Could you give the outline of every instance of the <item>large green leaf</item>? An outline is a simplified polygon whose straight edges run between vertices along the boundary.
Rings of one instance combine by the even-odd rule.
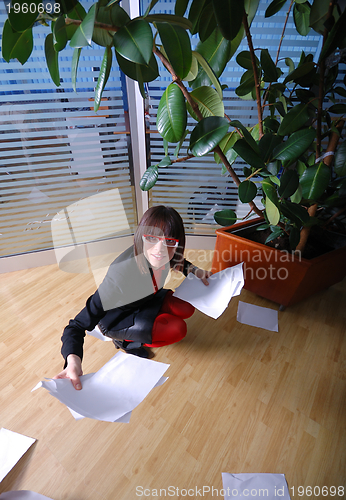
[[[192,52],[192,61],[189,73],[186,76],[183,80],[188,82],[193,80],[197,77],[198,71],[198,63],[196,58],[194,54]]]
[[[117,61],[121,70],[130,78],[139,82],[149,82],[155,80],[159,75],[158,67],[156,59],[153,53],[148,65],[143,65],[134,63],[128,60],[123,58],[117,51],[116,53]]]
[[[272,158],[274,149],[282,142],[282,138],[280,136],[270,133],[265,133],[260,140],[258,145],[261,158],[262,158],[265,163],[269,162]]]
[[[306,169],[300,178],[300,184],[302,188],[302,192],[303,198],[310,200],[317,200],[321,197],[328,185],[330,180],[330,169],[321,161],[317,166],[317,164]]]
[[[203,42],[209,38],[209,37],[217,27],[217,21],[215,17],[214,13],[210,8],[210,4],[205,4],[204,8],[200,17],[199,28],[198,33],[200,41]]]
[[[309,3],[310,2],[300,3],[295,2],[293,12],[294,22],[297,30],[299,34],[303,36],[307,36],[310,31],[310,13],[311,7]]]
[[[215,89],[208,87],[204,86],[193,90],[190,94],[193,100],[197,103],[199,110],[204,118],[208,116],[224,116],[224,107],[223,103]],[[187,109],[191,116],[197,121],[199,120],[189,103],[187,103]]]
[[[98,1],[98,8],[96,16],[96,21],[103,24],[119,28],[130,22],[130,18],[126,11],[119,5],[115,3],[110,6],[111,7],[107,6],[107,0],[103,0],[102,2]],[[94,42],[101,46],[108,47],[106,46],[112,45],[113,39],[114,31],[108,31],[95,25],[92,38]]]
[[[335,162],[334,167],[336,174],[340,177],[342,177],[346,175],[346,141],[344,141],[339,147],[335,155]]]
[[[260,58],[261,64],[262,69],[264,73],[263,76],[263,80],[266,82],[276,82],[278,79],[278,74],[276,66],[269,53],[268,49],[262,49]]]
[[[198,59],[198,61],[201,65],[199,72],[195,80],[190,83],[193,89],[204,85],[216,84],[212,81],[213,75],[218,78],[222,73],[231,56],[230,53],[233,42],[226,40],[222,35],[219,29],[217,29],[202,43],[197,43],[196,52],[202,56],[208,64],[208,67],[203,66],[203,60]],[[213,73],[209,74],[208,69],[209,65]],[[238,45],[239,45],[241,40],[240,38]]]
[[[251,181],[250,180],[246,180],[242,182],[239,184],[238,189],[239,198],[242,203],[248,203],[250,202],[256,197],[257,193],[257,188],[255,184]]]
[[[153,38],[152,31],[149,24],[145,21],[140,19],[135,19],[121,28],[114,34],[113,41],[116,51],[124,58],[132,62],[145,65],[149,64],[152,55],[153,43]]]
[[[309,74],[315,67],[315,63],[309,61],[299,66],[288,74],[284,80],[283,84],[287,84],[289,82],[294,81],[296,84],[303,77]]]
[[[269,197],[267,197],[265,201],[265,209],[268,220],[270,224],[275,226],[279,223],[280,219],[280,212],[276,205],[273,203]]]
[[[284,136],[289,135],[301,128],[306,123],[309,118],[308,104],[298,104],[291,109],[284,117],[282,121],[278,130],[278,135]]]
[[[236,57],[236,61],[238,65],[239,65],[245,69],[249,70],[253,70],[251,55],[250,51],[240,51]],[[255,58],[257,67],[259,67],[259,61],[256,55],[255,54]]]
[[[277,193],[275,185],[267,178],[262,181],[262,187],[263,191],[266,196],[266,198],[271,200],[271,202],[277,206],[279,206],[278,196]]]
[[[309,215],[306,209],[302,206],[298,204],[290,202],[286,200],[282,200],[280,204],[280,209],[284,216],[296,223],[299,226],[303,224],[307,224],[309,221]]]
[[[174,143],[179,142],[185,132],[187,121],[187,116],[185,99],[179,87],[172,83],[167,88],[160,100],[157,115],[157,123],[156,121],[157,128],[162,137],[169,142]]]
[[[94,107],[94,111],[97,112],[99,108],[101,101],[103,91],[106,84],[108,80],[111,69],[112,63],[112,47],[108,45],[105,49],[103,58],[99,74],[95,91]]]
[[[65,47],[67,43],[68,39],[67,34],[65,21],[65,17],[63,16],[59,16],[59,18],[55,21],[53,29],[53,41],[54,49],[58,52],[62,51]]]
[[[155,184],[158,178],[158,167],[159,166],[155,165],[154,166],[150,166],[145,172],[142,177],[139,184],[141,189],[144,191],[147,191],[151,189]]]
[[[78,1],[79,0],[58,0],[54,1],[60,5],[60,10],[59,12],[63,14],[68,14],[68,17],[71,18],[71,13],[74,9],[78,9],[80,5]],[[54,2],[52,6],[52,7],[54,11]],[[46,10],[48,11],[48,6],[47,4]]]
[[[230,125],[239,130],[248,144],[259,156],[260,152],[260,151],[255,139],[253,138],[251,134],[243,124],[238,120],[231,120]]]
[[[19,2],[11,2],[11,9],[8,16],[8,19],[14,31],[23,32],[32,27],[39,14],[38,10],[38,6],[42,3],[41,0],[31,0],[28,2],[21,0],[17,1]],[[13,8],[14,4],[18,5],[21,8],[17,9]]]
[[[170,157],[167,154],[158,164],[158,167],[163,167],[161,168],[169,166],[172,164]]]
[[[82,22],[74,34],[70,42],[70,46],[73,48],[79,48],[87,46],[91,46],[92,37],[94,28],[96,9],[96,3],[90,9]]]
[[[253,73],[252,69],[245,71],[240,80],[240,85],[235,89],[236,94],[240,97],[248,96],[252,91],[255,87],[254,73]]]
[[[233,147],[237,154],[249,165],[254,168],[259,169],[265,169],[266,166],[259,154],[255,152],[252,148],[250,148],[245,138],[242,138],[235,143]]]
[[[58,61],[58,53],[55,51],[53,43],[53,34],[51,33],[45,38],[45,55],[48,68],[50,74],[52,79],[56,86],[60,86],[60,79]]]
[[[188,18],[191,23],[191,34],[196,34],[198,31],[199,24],[201,15],[204,8],[205,4],[208,0],[193,0],[189,10]]]
[[[292,225],[290,229],[289,236],[289,242],[291,250],[295,250],[300,240],[300,228],[294,225]]]
[[[72,0],[75,4],[74,4],[73,8],[68,11],[68,14],[69,19],[75,19],[79,21],[83,21],[85,18],[87,14],[84,8],[78,1]],[[67,12],[61,11],[66,14]]]
[[[340,17],[331,30],[328,34],[327,40],[325,42],[322,49],[319,60],[321,61],[330,55],[335,51],[337,47],[341,48],[345,48],[345,30],[346,14],[346,10],[344,10]]]
[[[77,92],[76,88],[76,84],[78,65],[80,56],[82,48],[78,48],[74,50],[73,54],[71,67],[72,79],[72,86],[74,91]]]
[[[156,13],[158,14],[151,14],[145,17],[145,21],[153,23],[160,22],[173,24],[182,28],[185,30],[189,30],[192,26],[190,21],[186,18],[170,14],[160,13]]]
[[[219,28],[224,38],[228,40],[233,40],[237,35],[240,29],[242,24],[242,20],[244,12],[244,0],[212,0],[215,16],[217,20]]]
[[[299,204],[301,202],[302,198],[302,189],[300,185],[301,184],[299,184],[297,189],[295,193],[290,197],[291,202],[297,204]]]
[[[211,116],[201,120],[192,131],[190,137],[190,149],[195,156],[202,156],[213,150],[223,138],[227,132],[229,124],[226,118],[215,116]]]
[[[182,79],[187,75],[191,67],[192,61],[192,55],[190,39],[186,31],[181,27],[166,23],[156,23],[162,44],[168,59],[179,78]]]
[[[325,23],[328,17],[329,5],[330,4],[329,0],[313,0],[312,4],[310,16],[310,25],[314,30],[323,35],[325,28]],[[335,6],[332,14],[336,22],[339,17],[337,6]]]
[[[309,147],[313,141],[316,135],[315,129],[304,129],[293,133],[286,142],[276,147],[273,152],[273,158],[276,158],[282,161],[288,161],[292,162],[298,159]]]
[[[180,16],[184,16],[185,13],[189,2],[189,0],[176,0],[175,5],[175,15]]]
[[[30,28],[25,31],[20,33],[13,31],[13,30],[8,20],[6,20],[4,26],[2,36],[2,57],[8,62],[12,59],[17,59],[22,65],[27,61],[31,54],[33,49],[33,39],[32,28]]]
[[[226,134],[219,144],[220,150],[224,153],[231,166],[239,155],[234,151],[233,147],[236,141],[239,140],[240,136],[239,135],[236,131],[232,131],[232,132]],[[219,164],[221,160],[218,154],[214,152],[214,158],[216,163]]]
[[[196,59],[203,69],[204,73],[208,76],[209,82],[213,84],[221,99],[222,99],[222,89],[219,81],[213,70],[210,66],[208,62],[202,55],[195,51],[194,50],[193,54]],[[193,83],[191,88],[196,88],[195,83]],[[198,81],[198,77],[197,75],[197,79]]]
[[[274,15],[278,12],[279,12],[286,2],[286,0],[273,0],[269,5],[266,10],[265,15],[266,18],[270,17]]]
[[[295,193],[298,188],[299,184],[299,177],[296,171],[294,170],[286,170],[280,179],[280,185],[278,189],[279,195],[283,198],[287,198],[291,196]]]
[[[328,112],[334,114],[346,114],[346,104],[341,103],[331,106],[328,110]]]
[[[220,225],[225,226],[229,226],[234,224],[234,223],[237,219],[237,217],[234,211],[229,209],[225,209],[225,210],[218,211],[214,213],[214,218],[216,222]]]

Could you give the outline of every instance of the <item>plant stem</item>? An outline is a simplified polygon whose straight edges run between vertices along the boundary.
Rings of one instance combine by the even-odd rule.
[[[294,2],[294,0],[291,0],[291,2],[288,10],[286,16],[281,36],[280,41],[278,47],[275,63],[276,67],[277,66],[279,58],[282,43],[283,43],[284,38],[287,25],[289,16],[290,13]],[[269,91],[271,87],[271,83],[270,82],[263,98],[262,110],[263,112],[264,104],[268,96]]]
[[[258,76],[258,71],[251,34],[249,28],[246,11],[244,9],[243,20],[243,24],[245,31],[247,39],[251,60],[253,70],[255,86],[256,98],[257,108],[259,127],[259,138],[263,137],[263,121],[261,101],[260,86],[260,82]]]
[[[317,115],[316,138],[316,160],[320,156],[322,145],[321,146],[322,124],[322,113],[323,109],[324,89],[325,64],[325,59],[320,60],[319,89],[318,104]],[[334,0],[330,0],[327,19],[328,20],[331,18],[334,6]],[[328,36],[328,28],[324,28],[323,38],[322,51]]]
[[[288,10],[286,16],[283,28],[282,33],[278,47],[277,54],[276,58],[275,65],[277,65],[279,59],[280,49],[281,51],[281,46],[283,42],[285,34],[286,28],[291,10],[294,3],[294,0],[291,0],[291,2]]]
[[[119,27],[114,26],[103,23],[102,23],[95,21],[94,26],[97,28],[103,29],[107,31],[113,32],[117,32],[119,29]],[[68,25],[77,25],[77,26],[81,25],[82,21],[81,20],[77,20],[66,17],[65,20],[65,24]]]

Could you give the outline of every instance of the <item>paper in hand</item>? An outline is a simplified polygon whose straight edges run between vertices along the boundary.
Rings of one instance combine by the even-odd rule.
[[[284,474],[258,473],[242,473],[238,474],[222,473],[223,488],[225,491],[224,500],[230,500],[248,497],[258,497],[265,498],[268,500],[276,500],[279,498],[285,500],[290,500],[290,496]]]
[[[0,483],[4,478],[16,464],[25,453],[36,440],[36,439],[28,437],[1,427],[0,432]]]
[[[97,325],[93,330],[89,331],[86,331],[87,334],[96,338],[103,341],[112,341],[111,337],[104,336]]]
[[[81,377],[83,390],[76,391],[69,379],[52,379],[39,382],[33,390],[43,387],[71,410],[76,418],[84,417],[111,422],[120,421],[128,421],[129,414],[148,394],[158,382],[162,382],[162,376],[170,365],[119,352],[96,373],[86,375]]]
[[[206,315],[216,319],[222,314],[228,305],[232,297],[240,294],[241,290],[244,285],[244,280],[242,263],[237,265],[223,270],[210,276],[208,279],[209,285],[207,286],[198,278],[191,273],[187,276],[183,282],[176,290],[173,295],[191,304]]]

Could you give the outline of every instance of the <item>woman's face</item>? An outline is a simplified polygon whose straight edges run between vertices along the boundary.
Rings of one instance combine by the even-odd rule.
[[[173,257],[175,253],[176,249],[175,247],[169,247],[164,244],[164,238],[159,238],[158,242],[155,244],[148,242],[144,237],[143,242],[143,248],[144,254],[147,259],[153,268],[157,269],[163,266],[169,262]]]

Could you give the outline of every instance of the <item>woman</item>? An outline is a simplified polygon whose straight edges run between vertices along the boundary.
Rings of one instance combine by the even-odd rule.
[[[91,331],[97,324],[103,334],[112,338],[116,347],[121,348],[127,353],[148,358],[148,352],[145,347],[157,347],[171,344],[179,341],[185,337],[187,329],[185,320],[193,314],[195,308],[190,304],[173,296],[173,291],[162,288],[170,268],[182,272],[186,276],[191,272],[208,285],[207,279],[212,273],[198,268],[184,259],[185,237],[183,222],[179,214],[172,207],[157,206],[151,208],[144,214],[134,235],[134,245],[121,254],[110,266],[104,279],[97,291],[87,300],[85,308],[74,318],[64,330],[62,338],[62,354],[65,360],[64,370],[54,378],[69,378],[77,391],[82,388],[80,378],[82,374],[83,345],[86,330]]]

